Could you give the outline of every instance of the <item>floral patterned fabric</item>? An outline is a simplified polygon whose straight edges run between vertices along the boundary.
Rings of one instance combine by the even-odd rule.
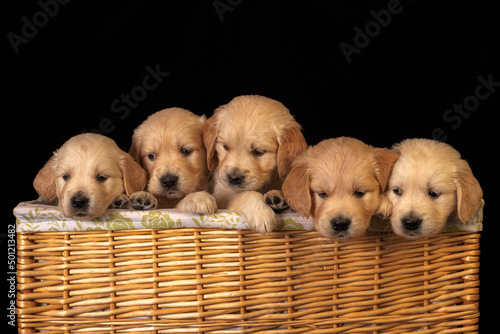
[[[85,231],[163,228],[211,228],[234,229],[249,229],[246,219],[239,213],[226,210],[220,210],[214,215],[194,215],[174,209],[159,209],[148,211],[109,209],[104,216],[90,220],[78,221],[63,216],[58,207],[34,201],[20,203],[14,210],[16,220],[17,232],[72,231]],[[277,215],[278,221],[277,230],[314,230],[313,221],[305,218],[298,213],[290,211]],[[443,232],[467,231],[472,232],[482,231],[484,200],[471,219],[465,225],[458,220],[450,221],[445,227]],[[390,227],[388,221],[374,219],[370,229],[377,231],[388,231]]]

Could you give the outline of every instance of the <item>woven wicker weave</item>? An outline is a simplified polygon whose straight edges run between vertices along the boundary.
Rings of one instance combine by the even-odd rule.
[[[479,234],[467,232],[443,233],[432,239],[421,241],[409,241],[375,232],[356,240],[336,243],[320,238],[315,231],[283,231],[264,236],[244,230],[198,229],[178,229],[84,232],[18,233],[18,317],[20,333],[186,333],[193,332],[216,333],[406,333],[476,333],[478,328],[479,270]]]

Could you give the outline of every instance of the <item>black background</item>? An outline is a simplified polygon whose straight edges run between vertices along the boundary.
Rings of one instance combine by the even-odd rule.
[[[498,182],[493,170],[498,149],[496,113],[500,110],[500,86],[458,123],[445,119],[447,109],[470,100],[482,78],[500,82],[499,13],[491,6],[475,2],[452,2],[396,1],[252,1],[248,0],[184,1],[74,1],[54,7],[55,0],[29,1],[7,1],[2,5],[3,39],[2,76],[4,83],[2,124],[4,196],[1,215],[5,218],[0,253],[6,255],[0,263],[0,272],[7,272],[6,226],[15,222],[11,211],[18,202],[37,198],[32,182],[37,172],[56,149],[73,135],[99,128],[100,124],[124,151],[128,150],[133,129],[152,113],[167,107],[179,106],[209,116],[216,107],[241,94],[261,94],[278,100],[285,104],[303,127],[308,144],[315,144],[323,139],[341,136],[356,137],[374,146],[387,147],[406,138],[417,137],[431,138],[434,129],[441,127],[447,136],[445,141],[458,149],[469,162],[484,191],[486,203],[484,230],[481,241],[481,329],[495,322],[496,308],[490,306],[498,295],[495,276],[497,228],[494,215]],[[111,106],[116,99],[123,108],[122,96],[140,92],[149,67],[170,74],[125,112]],[[355,46],[356,29],[372,28],[369,43],[352,54],[349,64],[339,45],[343,42]],[[375,22],[374,14],[393,5],[399,10],[383,28]],[[33,35],[15,48],[8,37],[23,36],[23,30]],[[42,3],[50,3],[51,15],[42,15]],[[39,23],[36,33],[29,29],[26,22]],[[0,300],[7,300],[7,288],[0,290]]]

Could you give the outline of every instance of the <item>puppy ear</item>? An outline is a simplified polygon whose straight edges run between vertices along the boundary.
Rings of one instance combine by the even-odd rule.
[[[286,201],[291,207],[302,215],[307,218],[310,216],[312,208],[312,200],[309,187],[310,181],[310,177],[307,172],[307,164],[304,158],[299,161],[295,161],[291,168],[291,169],[282,186],[282,191]]]
[[[36,191],[39,195],[51,200],[55,199],[57,196],[54,170],[53,170],[57,160],[57,152],[54,152],[53,156],[49,160],[44,166],[37,174],[33,182],[33,185]]]
[[[281,179],[284,180],[289,172],[293,161],[298,154],[307,149],[307,144],[305,139],[300,130],[300,126],[298,123],[294,122],[291,127],[286,128],[283,133],[279,139],[279,145],[277,155],[277,163],[278,173]]]
[[[124,153],[120,159],[120,168],[122,172],[125,192],[128,196],[136,192],[141,191],[145,188],[147,180],[147,175],[143,168],[128,154]]]
[[[218,163],[216,155],[215,148],[217,136],[217,131],[215,118],[215,113],[214,115],[204,122],[202,129],[202,135],[203,143],[207,151],[207,165],[209,170],[212,171],[216,168]],[[220,109],[218,108],[215,112]]]
[[[141,145],[139,137],[136,131],[132,137],[132,141],[131,146],[128,153],[133,159],[142,166],[142,163],[140,155],[140,149]]]
[[[457,210],[459,218],[464,224],[469,220],[480,205],[483,195],[483,193],[478,181],[473,175],[471,168],[465,160],[461,160],[457,170],[455,180],[457,191]]]
[[[388,219],[391,217],[392,213],[392,209],[393,205],[392,204],[385,193],[382,193],[381,196],[379,206],[376,211],[375,214],[381,218],[384,219]]]
[[[395,152],[388,149],[382,148],[374,148],[373,156],[375,161],[376,171],[376,176],[377,180],[381,187],[383,193],[386,189],[388,184],[389,178],[392,172],[392,169],[399,156],[399,154]]]

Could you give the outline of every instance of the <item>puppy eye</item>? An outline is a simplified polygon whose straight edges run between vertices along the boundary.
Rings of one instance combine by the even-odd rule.
[[[263,155],[264,155],[265,151],[257,149],[255,149],[252,151],[252,155],[255,157],[259,157]]]
[[[64,174],[62,177],[64,181],[68,181],[70,179],[70,175],[68,174]]]
[[[318,192],[318,196],[321,198],[326,199],[328,196],[328,194],[324,192]]]
[[[356,198],[360,198],[364,197],[365,193],[365,192],[360,191],[356,191],[354,194],[354,195]]]
[[[428,194],[432,199],[435,199],[439,197],[440,195],[440,194],[434,191],[430,190]]]
[[[149,153],[151,154],[147,154],[149,155],[147,156],[149,160],[154,161],[156,158],[157,157],[156,154],[152,153]]]
[[[108,178],[105,176],[101,175],[97,175],[96,177],[96,181],[100,183],[101,183],[105,182]]]
[[[393,191],[393,193],[399,196],[403,195],[402,194],[402,190],[399,188],[394,188]]]
[[[225,151],[229,151],[229,147],[227,145],[223,144],[223,148]]]
[[[185,156],[186,156],[190,155],[192,151],[184,148],[183,147],[180,151],[181,154]]]

